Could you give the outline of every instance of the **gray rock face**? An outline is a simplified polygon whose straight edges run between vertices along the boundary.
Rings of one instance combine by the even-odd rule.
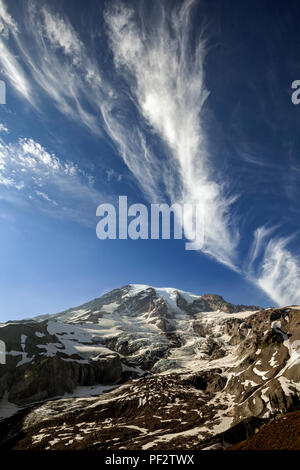
[[[116,382],[121,379],[122,369],[119,357],[116,355],[101,358],[93,363],[83,364],[76,362],[66,362],[62,358],[58,357],[47,358],[28,368],[19,376],[8,395],[8,400],[15,403],[22,404],[30,403],[65,394],[70,393],[78,386],[83,386],[99,384],[109,385]]]
[[[299,405],[300,387],[300,307],[262,309],[258,307],[235,306],[216,295],[197,296],[178,290],[133,285],[117,289],[95,300],[61,313],[19,322],[11,322],[0,326],[0,339],[6,343],[6,365],[0,365],[0,415],[4,417],[18,410],[17,406],[28,406],[28,412],[23,411],[22,428],[27,434],[20,448],[65,448],[64,427],[69,425],[72,436],[70,448],[120,448],[144,448],[162,449],[204,447],[211,443],[222,446],[223,433],[230,429],[248,429],[248,423],[264,421],[275,415],[292,410]],[[76,427],[80,422],[91,423],[91,434],[77,435]],[[2,422],[17,433],[14,423],[18,423],[18,414]],[[47,430],[51,424],[53,431],[45,432],[45,440],[38,438],[46,422]],[[101,397],[83,398],[98,394],[102,391],[107,391]],[[74,411],[79,421],[74,423]],[[61,441],[55,438],[61,432]],[[116,390],[108,391],[114,386]]]

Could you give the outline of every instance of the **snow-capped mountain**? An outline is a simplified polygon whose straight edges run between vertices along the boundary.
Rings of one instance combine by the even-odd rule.
[[[0,433],[5,429],[1,444],[19,448],[85,448],[122,449],[201,448],[238,442],[244,434],[258,427],[273,416],[294,409],[299,402],[300,386],[300,307],[260,309],[254,306],[236,306],[215,295],[196,295],[170,288],[157,288],[141,285],[130,285],[112,291],[90,302],[54,315],[46,315],[19,322],[10,322],[0,325],[0,339],[6,343],[6,365],[0,365]]]

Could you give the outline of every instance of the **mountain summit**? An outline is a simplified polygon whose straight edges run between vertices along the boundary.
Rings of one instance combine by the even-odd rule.
[[[6,364],[0,366],[0,436],[3,429],[2,446],[12,448],[74,448],[125,449],[200,448],[235,443],[275,415],[293,410],[299,404],[300,380],[300,307],[261,309],[255,306],[233,305],[217,295],[209,294],[199,296],[171,288],[158,288],[142,285],[129,285],[110,292],[78,307],[53,315],[45,315],[22,321],[10,322],[0,325],[0,339],[6,343]]]

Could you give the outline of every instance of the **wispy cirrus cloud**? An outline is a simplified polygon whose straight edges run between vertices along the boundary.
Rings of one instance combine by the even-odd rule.
[[[170,170],[163,179],[167,195],[172,202],[196,201],[201,205],[205,228],[205,241],[202,250],[228,266],[235,268],[236,255],[235,251],[238,239],[238,230],[229,214],[230,207],[235,198],[226,196],[221,183],[214,179],[214,166],[206,144],[206,136],[203,125],[205,120],[204,105],[209,94],[205,86],[204,63],[206,52],[206,42],[200,34],[193,49],[190,44],[191,32],[191,15],[194,2],[189,0],[167,12],[163,4],[157,4],[158,12],[151,17],[151,29],[145,27],[145,16],[137,18],[137,14],[121,2],[106,11],[106,19],[116,67],[128,84],[132,97],[141,116],[160,138],[166,147],[167,163]],[[160,156],[151,152],[148,160],[128,151],[132,146],[131,136],[121,134],[121,144],[126,161],[138,178],[143,167],[160,166]],[[148,185],[147,171],[141,181]],[[157,194],[160,185],[153,186]],[[113,122],[109,128],[115,127]]]
[[[106,135],[118,150],[129,169],[136,177],[137,181],[149,198],[155,197],[160,201],[163,197],[157,183],[162,173],[161,168],[157,168],[156,161],[147,143],[145,135],[138,122],[134,125],[126,110],[131,104],[131,98],[109,83],[109,79],[103,75],[101,68],[95,56],[91,56],[68,19],[55,14],[44,4],[42,9],[32,2],[25,22],[27,30],[34,31],[34,38],[36,49],[34,54],[29,53],[18,38],[17,41],[20,49],[30,67],[34,80],[54,102],[59,110],[68,117],[84,125],[92,132],[97,135]],[[58,49],[63,55],[63,61],[57,55]],[[163,174],[170,173],[165,165]]]
[[[16,22],[8,12],[6,5],[2,0],[0,0],[0,61],[2,68],[4,74],[17,92],[19,94],[26,98],[26,100],[33,102],[31,91],[31,87],[29,81],[26,77],[23,68],[19,63],[15,56],[6,44],[6,40],[8,40],[10,34],[15,37],[20,33]]]
[[[146,31],[142,17],[136,22],[133,11],[122,4],[106,11],[106,22],[109,28],[110,42],[118,72],[127,85],[127,92],[121,92],[104,77],[95,58],[90,56],[75,30],[68,20],[55,13],[45,4],[39,5],[31,1],[24,22],[27,31],[31,33],[34,44],[28,49],[16,29],[6,24],[17,44],[21,55],[29,68],[35,81],[54,101],[58,109],[66,115],[86,125],[92,132],[101,134],[103,128],[120,153],[124,161],[151,202],[168,199],[172,202],[197,202],[201,204],[205,222],[205,243],[203,251],[232,268],[236,268],[236,255],[235,250],[238,238],[236,227],[232,228],[229,211],[234,198],[226,197],[221,183],[214,180],[213,166],[206,148],[205,133],[203,129],[203,107],[208,95],[204,82],[205,41],[202,37],[198,38],[194,51],[189,46],[191,21],[190,16],[194,2],[189,0],[169,11],[161,4],[159,14],[152,18],[153,29]],[[154,131],[160,138],[164,147],[164,157],[150,145],[145,126],[150,133]],[[21,69],[15,75],[3,62],[8,74],[17,76],[24,85],[17,88],[28,99],[29,93],[25,87]],[[59,57],[58,50],[64,57],[64,61]],[[9,55],[8,49],[4,57]],[[138,112],[137,118],[132,117]]]
[[[18,94],[20,94],[33,104],[32,91],[29,82],[26,77],[22,67],[19,64],[13,53],[9,49],[4,42],[0,36],[0,50],[1,64],[5,75],[9,81],[12,86],[14,87]]]
[[[0,177],[1,199],[13,201],[17,204],[38,204],[41,210],[57,217],[62,217],[75,220],[86,226],[93,223],[95,209],[99,201],[103,198],[101,193],[94,187],[92,175],[87,174],[71,161],[63,161],[53,153],[46,150],[41,144],[30,138],[20,138],[17,142],[5,143],[0,137]]]
[[[255,230],[253,243],[250,249],[249,253],[248,268],[248,272],[250,273],[252,269],[255,262],[258,258],[260,256],[265,244],[266,238],[270,236],[278,227],[279,226],[271,226],[269,227],[265,226],[261,226]]]
[[[46,8],[42,8],[42,15],[44,19],[44,23],[42,27],[45,33],[45,38],[47,38],[51,45],[59,49],[63,50],[64,54],[72,58],[72,60],[75,65],[79,65],[82,61],[82,53],[84,50],[84,46],[78,37],[75,30],[70,23],[57,14],[51,14]]]
[[[111,169],[106,170],[107,180],[109,182],[113,179],[114,179],[118,182],[122,181],[123,175],[110,168]]]
[[[95,103],[95,93],[98,99],[101,99],[100,72],[95,62],[90,60],[86,49],[68,19],[51,12],[45,3],[29,2],[26,6],[22,27],[22,33],[9,14],[3,0],[0,0],[0,20],[3,25],[2,32],[0,28],[0,61],[4,73],[16,91],[32,104],[36,106],[37,94],[33,95],[33,84],[36,92],[36,84],[51,98],[56,106],[62,113],[86,126],[95,134],[101,134],[98,117],[99,111]],[[10,35],[14,40],[21,60],[17,60],[11,46],[6,42]]]
[[[12,17],[8,12],[5,3],[1,0],[0,5],[0,34],[4,35],[4,36],[8,37],[9,31],[10,30],[17,32],[18,28],[16,23]]]
[[[294,240],[295,235],[285,237],[275,236],[271,237],[271,234],[280,226],[272,227],[261,226],[255,231],[253,244],[250,253],[250,260],[248,270],[248,278],[269,296],[277,305],[283,305],[300,304],[300,256],[293,253],[289,247],[290,243]]]
[[[237,262],[240,266],[244,264],[241,260],[237,261],[237,250],[238,238],[237,227],[233,224],[231,203],[235,200],[234,196],[226,197],[223,185],[215,179],[216,169],[207,149],[206,135],[204,130],[205,114],[204,107],[208,94],[205,83],[204,64],[206,52],[206,44],[202,37],[198,38],[193,55],[189,48],[190,14],[194,2],[186,1],[178,9],[174,8],[170,14],[161,5],[157,17],[151,19],[151,24],[156,26],[151,30],[146,30],[144,18],[137,19],[136,13],[121,4],[107,10],[106,16],[116,67],[130,86],[131,94],[141,115],[162,140],[169,149],[168,164],[171,169],[172,177],[163,179],[165,190],[172,202],[189,198],[202,202],[205,221],[205,233],[206,239],[203,251],[211,255],[219,261],[235,269]],[[259,288],[278,304],[300,303],[300,259],[289,250],[290,237],[274,237],[273,234],[280,226],[272,227],[263,226],[256,229],[254,243],[250,250],[248,264],[240,270]],[[160,167],[160,160],[155,153],[149,152],[147,159],[134,159],[137,152],[133,152],[130,157],[131,138],[119,131],[118,136],[123,155],[139,180],[148,190],[149,180],[148,176],[140,178],[144,168]],[[115,120],[109,115],[111,128],[117,129]],[[249,161],[263,167],[267,165],[261,160]],[[154,192],[159,193],[152,179]]]
[[[0,123],[0,132],[7,133],[9,132],[9,129],[2,123]]]
[[[105,18],[114,64],[110,78],[95,53],[91,53],[75,28],[67,18],[53,11],[49,3],[29,1],[21,29],[8,12],[4,2],[0,0],[0,59],[4,72],[12,85],[24,99],[34,104],[33,97],[38,101],[38,91],[44,92],[62,114],[85,126],[96,135],[106,136],[115,147],[150,202],[197,202],[201,204],[205,225],[205,243],[201,250],[232,269],[239,270],[276,302],[281,304],[300,302],[298,286],[300,278],[299,259],[289,247],[290,238],[272,236],[276,228],[260,227],[256,230],[253,245],[250,250],[248,265],[238,258],[239,231],[233,215],[234,195],[227,191],[224,182],[217,178],[216,166],[208,149],[205,109],[209,95],[205,72],[205,62],[207,46],[203,27],[198,37],[193,34],[191,17],[195,1],[190,0],[169,4],[157,1],[155,8],[144,10],[143,3],[135,12],[124,2],[107,3]],[[3,187],[20,193],[30,187],[30,197],[38,198],[53,208],[63,203],[64,198],[69,201],[68,211],[78,218],[76,194],[80,194],[84,206],[99,199],[99,195],[87,177],[70,163],[65,163],[30,139],[21,139],[16,143],[0,147],[5,159],[5,166],[0,167],[0,183]],[[244,162],[255,168],[253,175],[257,178],[257,168],[270,170],[270,164],[247,148],[241,148],[239,153]],[[16,55],[7,39],[13,37],[17,51]]]

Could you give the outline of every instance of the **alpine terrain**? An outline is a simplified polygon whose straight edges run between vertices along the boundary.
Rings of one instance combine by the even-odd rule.
[[[0,325],[0,339],[6,347],[5,364],[0,364],[0,448],[5,449],[97,449],[101,450],[138,449],[217,449],[256,448],[256,440],[262,448],[277,448],[270,436],[276,436],[276,429],[294,429],[294,435],[283,447],[300,449],[299,425],[300,379],[300,306],[262,309],[256,306],[233,305],[217,295],[194,295],[170,288],[157,288],[141,285],[128,285],[78,307],[53,315],[46,315],[27,320],[10,322]],[[267,436],[264,441],[255,438],[260,435]]]

